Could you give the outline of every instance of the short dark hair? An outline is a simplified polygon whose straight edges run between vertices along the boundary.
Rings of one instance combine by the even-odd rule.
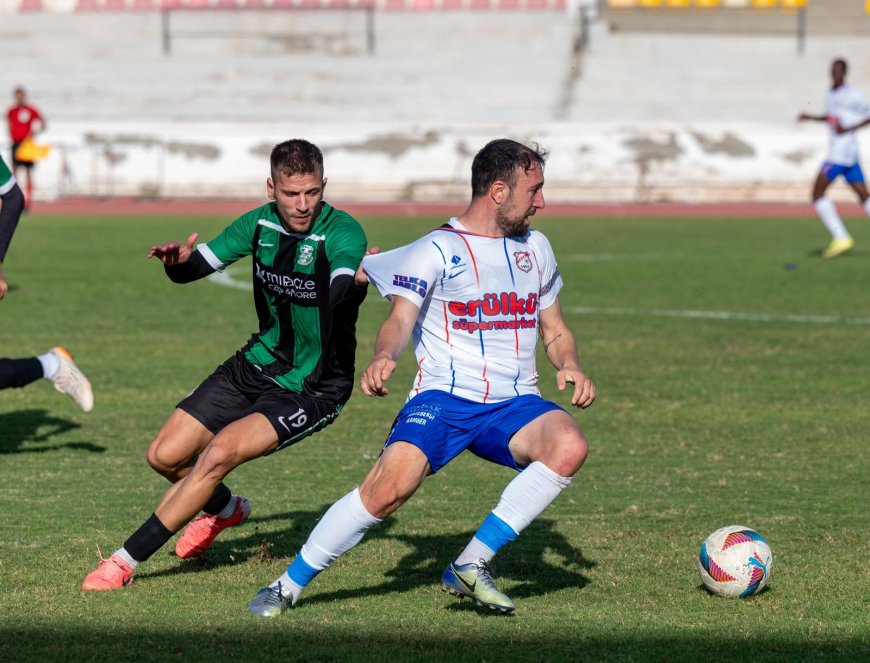
[[[473,161],[471,171],[472,197],[478,197],[486,194],[495,181],[504,181],[511,190],[516,183],[517,175],[517,169],[522,168],[526,173],[537,165],[543,169],[548,153],[545,149],[534,143],[530,147],[509,139],[498,139],[491,141],[478,152]]]
[[[839,64],[843,67],[843,70],[844,74],[847,73],[848,69],[848,65],[845,59],[841,58],[838,58],[833,61],[832,66],[832,67]]]
[[[312,173],[321,178],[324,172],[322,152],[317,146],[303,139],[291,139],[275,145],[270,153],[270,165],[273,178],[279,171],[285,175],[306,174]]]

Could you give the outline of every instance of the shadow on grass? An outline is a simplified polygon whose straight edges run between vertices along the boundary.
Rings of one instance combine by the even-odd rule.
[[[201,629],[157,632],[144,626],[106,629],[83,625],[0,627],[0,655],[4,661],[183,661],[187,663],[229,661],[237,662],[316,661],[450,661],[581,661],[644,662],[650,661],[783,662],[828,660],[843,661],[867,660],[867,646],[857,638],[818,642],[775,635],[734,638],[720,632],[659,634],[636,631],[605,634],[554,627],[518,629],[508,638],[502,632],[464,637],[460,629],[436,636],[383,625],[377,629],[321,624],[302,629],[286,627],[293,622],[288,617],[251,629],[216,629],[204,623]],[[518,617],[511,622],[518,625],[523,621]]]
[[[27,453],[41,453],[63,449],[73,449],[97,453],[105,452],[106,448],[87,442],[71,442],[60,444],[22,448],[22,444],[49,442],[53,437],[82,427],[79,423],[51,415],[45,409],[29,409],[0,414],[0,454]]]
[[[494,562],[494,571],[499,575],[519,583],[512,586],[509,593],[514,599],[542,595],[569,587],[582,588],[590,581],[580,572],[594,568],[595,563],[589,560],[558,531],[554,521],[540,518],[531,524],[518,540],[501,551]],[[393,532],[398,521],[396,515],[368,532],[362,543],[391,539],[411,548],[385,576],[386,580],[376,585],[362,588],[356,587],[305,597],[305,605],[376,595],[407,592],[439,583],[445,567],[461,551],[474,535],[473,531],[431,535],[398,533]],[[144,569],[136,574],[139,581],[149,578],[206,571],[211,568],[240,564],[259,557],[291,560],[307,538],[310,531],[326,508],[321,511],[297,511],[250,519],[244,528],[249,532],[246,536],[228,541],[217,540],[207,554],[197,559],[182,561],[170,568],[150,572]],[[264,536],[259,533],[256,523],[277,520],[288,523],[287,528]],[[545,553],[560,560],[558,565],[545,560]],[[270,583],[274,578],[263,577],[263,585]],[[172,540],[168,545],[170,555],[173,544]],[[326,573],[339,572],[328,569]]]

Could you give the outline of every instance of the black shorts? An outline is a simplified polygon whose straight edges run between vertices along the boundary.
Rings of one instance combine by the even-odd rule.
[[[320,399],[288,391],[264,376],[239,353],[224,362],[189,395],[176,406],[191,415],[215,435],[227,425],[253,413],[263,414],[270,421],[278,436],[277,451],[289,446],[329,425],[339,415],[344,403],[330,400]]]
[[[33,167],[34,163],[35,162],[19,160],[16,156],[19,147],[23,141],[17,142],[12,142],[12,163],[13,167],[24,167],[29,169]]]

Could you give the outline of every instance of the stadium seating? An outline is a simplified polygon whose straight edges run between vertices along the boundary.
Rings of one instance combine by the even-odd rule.
[[[646,32],[690,32],[749,33],[786,34],[804,30],[810,34],[870,34],[870,1],[862,3],[858,0],[605,0],[604,13],[614,30]]]
[[[110,0],[93,0],[95,9],[83,11],[85,0],[41,0],[67,13],[20,11],[22,0],[0,0],[0,11],[17,2],[15,13],[0,13],[0,52],[9,102],[13,85],[24,84],[50,123],[46,140],[57,148],[40,168],[40,195],[64,195],[72,191],[92,195],[238,195],[261,187],[262,161],[272,140],[302,134],[343,155],[333,171],[347,196],[433,198],[465,190],[463,175],[468,155],[481,140],[500,134],[540,140],[554,149],[551,196],[617,199],[650,196],[653,189],[674,200],[686,195],[806,198],[807,183],[824,151],[825,128],[794,123],[800,110],[820,112],[832,57],[846,56],[853,64],[849,81],[870,96],[870,43],[850,25],[870,20],[860,3],[848,26],[836,33],[838,14],[817,11],[821,3],[807,2],[807,37],[800,53],[793,30],[754,36],[751,32],[622,30],[609,7],[598,21],[580,22],[578,14],[559,10],[500,10],[508,0],[491,0],[486,11],[445,11],[449,0],[403,0],[408,11],[377,11],[374,15],[374,49],[368,45],[371,15],[359,10],[172,10],[170,19],[171,49],[165,49],[165,15],[142,8],[147,0],[124,0],[129,11],[109,11]],[[715,25],[728,11],[795,20],[794,10],[726,7],[727,0],[712,8],[666,6],[666,0],[654,9],[625,9],[625,14],[706,17]],[[763,189],[746,184],[763,180],[770,186]]]

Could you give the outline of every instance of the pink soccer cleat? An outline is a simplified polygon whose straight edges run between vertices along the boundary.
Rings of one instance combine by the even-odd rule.
[[[82,585],[82,590],[95,591],[103,591],[123,588],[133,582],[133,568],[117,555],[113,554],[109,559],[101,559],[98,568],[86,576]]]
[[[233,497],[236,502],[235,510],[231,516],[225,519],[221,519],[214,515],[205,514],[194,519],[186,528],[177,542],[175,551],[177,556],[185,559],[199,556],[209,549],[217,536],[225,528],[239,525],[249,518],[251,509],[249,501],[245,498],[240,496]]]

